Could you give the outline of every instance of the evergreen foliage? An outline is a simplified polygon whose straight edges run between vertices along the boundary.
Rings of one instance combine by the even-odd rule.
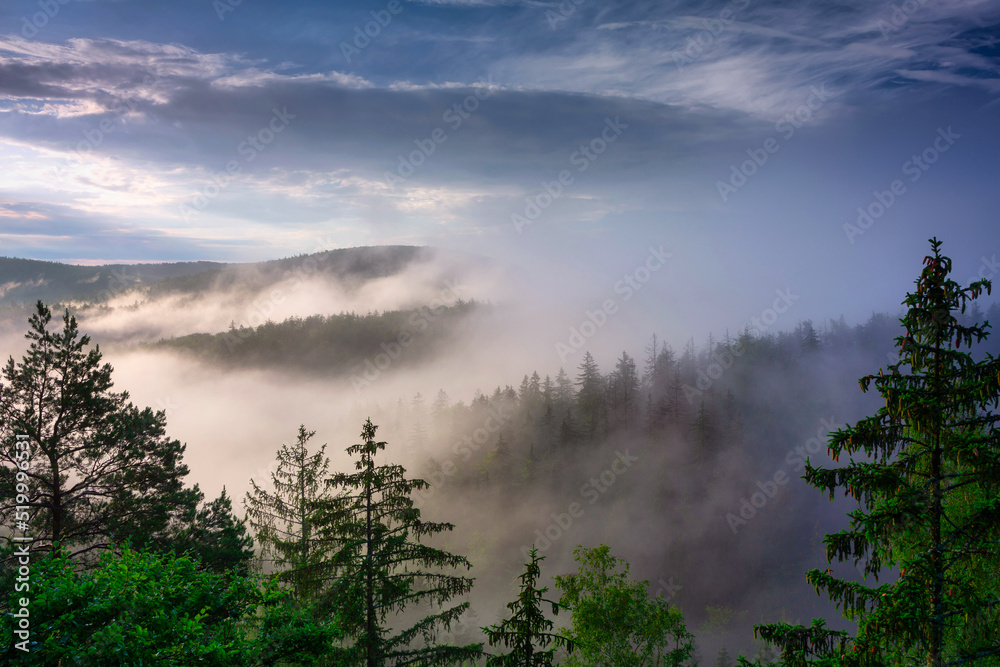
[[[453,664],[479,656],[483,644],[456,646],[435,644],[436,633],[449,630],[468,607],[468,602],[445,608],[450,599],[470,592],[474,580],[470,578],[447,574],[441,570],[472,567],[466,558],[422,544],[420,540],[454,528],[452,524],[423,521],[410,495],[429,486],[422,480],[405,478],[405,468],[395,464],[376,465],[376,457],[388,444],[375,440],[377,426],[368,419],[363,426],[360,443],[346,449],[355,458],[356,473],[337,473],[326,481],[329,490],[339,490],[335,497],[318,501],[317,525],[329,555],[323,569],[334,584],[324,598],[328,609],[338,612],[344,633],[354,641],[348,653],[350,663],[377,667],[387,663],[433,665]],[[425,602],[441,609],[400,630],[394,629],[389,623],[406,609]],[[422,639],[423,646],[411,647],[411,643]]]
[[[127,392],[113,392],[111,364],[103,363],[99,348],[88,349],[90,336],[80,334],[76,320],[66,311],[61,332],[51,330],[52,311],[39,300],[29,322],[29,348],[20,363],[9,357],[0,384],[0,461],[0,523],[13,527],[17,505],[26,506],[32,550],[50,549],[56,543],[77,557],[130,540],[135,546],[170,549],[174,535],[170,529],[193,511],[201,496],[197,490],[184,488],[183,481],[189,470],[181,461],[184,445],[165,436],[166,413],[132,405]],[[21,471],[15,458],[15,436],[28,436],[28,469]],[[25,477],[27,502],[17,502],[16,475],[20,471]]]
[[[322,588],[317,569],[326,555],[317,534],[316,503],[325,497],[324,479],[328,472],[329,460],[325,455],[325,444],[313,453],[309,453],[308,442],[316,434],[300,424],[295,445],[282,444],[277,453],[277,464],[270,481],[274,491],[269,491],[251,479],[251,489],[243,500],[248,520],[256,535],[262,550],[262,557],[273,564],[278,580],[289,586],[295,599],[303,602],[318,598]]]
[[[557,649],[565,647],[571,654],[575,647],[574,642],[563,635],[552,632],[555,624],[545,616],[542,605],[549,604],[554,615],[558,614],[561,607],[559,603],[544,598],[548,587],[537,587],[540,576],[540,562],[545,558],[538,556],[537,549],[532,545],[524,572],[520,576],[520,590],[518,598],[506,605],[511,615],[497,624],[483,628],[490,646],[502,646],[511,650],[507,652],[489,655],[486,663],[488,667],[552,667]]]
[[[997,576],[1000,559],[1000,451],[999,416],[989,411],[1000,403],[1000,363],[990,354],[978,362],[964,350],[988,336],[987,324],[962,324],[958,319],[974,299],[991,288],[986,279],[964,287],[950,279],[951,260],[940,253],[941,242],[931,238],[932,254],[926,257],[915,291],[906,296],[905,333],[896,339],[900,361],[859,381],[863,392],[874,387],[886,401],[876,414],[831,435],[829,447],[834,457],[851,456],[849,463],[830,470],[806,465],[805,481],[832,496],[839,490],[857,500],[860,508],[850,513],[850,528],[825,537],[828,560],[865,562],[864,572],[878,581],[887,571],[898,576],[877,586],[838,578],[829,569],[809,571],[807,581],[842,607],[845,617],[858,622],[858,632],[852,643],[814,623],[813,627],[764,626],[758,633],[783,647],[783,659],[806,665],[805,657],[816,654],[815,664],[875,665],[924,663],[929,666],[976,664],[990,656],[1000,656],[1000,584]]]

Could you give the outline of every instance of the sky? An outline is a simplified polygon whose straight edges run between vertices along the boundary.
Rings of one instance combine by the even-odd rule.
[[[263,0],[7,0],[0,10],[0,255],[85,263],[194,260],[257,261],[340,247],[380,244],[432,245],[489,257],[510,267],[516,289],[583,304],[580,318],[609,298],[624,306],[623,281],[634,280],[641,309],[659,308],[672,331],[734,330],[773,309],[800,319],[845,316],[858,322],[874,311],[894,311],[917,276],[931,236],[940,236],[961,280],[1000,274],[996,210],[1000,207],[1000,2],[970,0],[885,2],[729,2],[470,0],[279,2]]]

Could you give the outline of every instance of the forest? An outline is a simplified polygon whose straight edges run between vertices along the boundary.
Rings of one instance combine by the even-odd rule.
[[[311,424],[290,423],[267,474],[253,478],[244,497],[210,497],[187,480],[186,445],[170,437],[166,412],[136,405],[114,384],[114,370],[69,310],[37,302],[28,320],[26,354],[7,360],[0,382],[0,582],[5,665],[540,665],[599,666],[1000,665],[1000,456],[995,409],[1000,399],[1000,348],[987,323],[1000,321],[1000,304],[979,306],[991,282],[955,283],[950,261],[935,238],[900,315],[874,314],[863,324],[801,322],[789,331],[741,330],[675,349],[651,333],[645,350],[623,353],[606,373],[589,352],[553,377],[523,368],[521,380],[457,402],[435,387],[389,404],[358,398],[344,427],[360,434],[345,452],[354,466],[337,470]],[[409,365],[446,352],[466,319],[493,312],[489,304],[461,300],[447,307],[287,319],[149,343],[221,368],[270,367],[357,377],[359,363],[422,322],[431,334],[418,338]],[[632,574],[651,566],[622,557],[637,531],[660,547],[658,583]],[[788,579],[801,580],[840,614],[803,619],[813,601],[789,599]],[[781,617],[753,618],[743,610],[769,589]],[[177,291],[195,289],[201,277],[169,277]],[[816,529],[833,512],[842,529],[819,536]],[[827,562],[795,571],[819,548]],[[477,607],[485,587],[495,608]]]

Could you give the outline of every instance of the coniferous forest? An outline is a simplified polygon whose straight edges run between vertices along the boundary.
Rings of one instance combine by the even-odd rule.
[[[1,0],[0,5],[0,667],[1000,667],[1000,232],[1000,105],[1000,0],[173,0]]]
[[[589,351],[553,376],[525,368],[512,383],[457,400],[435,387],[387,403],[355,401],[343,426],[358,435],[339,457],[316,437],[323,424],[287,423],[285,443],[265,443],[273,459],[242,496],[208,496],[188,477],[187,444],[171,437],[167,412],[136,404],[77,317],[95,306],[54,307],[38,300],[28,318],[25,351],[4,365],[0,391],[3,658],[10,665],[720,665],[1000,665],[1000,447],[997,432],[1000,367],[988,321],[1000,321],[989,280],[957,283],[940,241],[933,239],[899,316],[876,314],[863,324],[802,322],[783,332],[744,329],[675,348],[652,333],[644,350],[625,351],[603,371]],[[462,319],[493,312],[489,305],[463,301],[453,307],[260,323],[226,346],[226,333],[140,346],[192,357],[223,369],[282,365],[345,377],[381,341],[396,341],[413,316],[434,320],[415,357],[444,353]]]

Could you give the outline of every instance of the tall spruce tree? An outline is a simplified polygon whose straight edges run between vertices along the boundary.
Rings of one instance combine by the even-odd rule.
[[[181,461],[185,446],[165,435],[166,413],[132,405],[127,392],[113,392],[112,365],[103,363],[99,346],[88,349],[91,337],[80,334],[75,318],[64,312],[62,331],[51,331],[52,310],[40,301],[29,321],[29,347],[20,363],[9,357],[0,387],[0,525],[11,526],[27,514],[25,532],[33,538],[32,550],[46,549],[57,543],[75,558],[129,540],[138,547],[169,548],[172,526],[194,509],[200,497],[197,490],[184,488],[183,479],[189,470]],[[20,434],[28,448],[15,450],[15,441]],[[27,452],[24,461],[17,452]]]
[[[575,647],[573,641],[560,634],[553,633],[554,623],[546,617],[542,608],[543,603],[550,604],[553,614],[558,614],[561,604],[544,598],[547,587],[538,588],[540,561],[545,559],[539,556],[533,544],[524,573],[520,575],[520,590],[518,598],[506,605],[511,612],[511,616],[494,625],[482,628],[490,646],[502,646],[511,650],[506,653],[494,654],[487,658],[487,667],[551,667],[554,663],[556,650],[562,646],[572,653]]]
[[[244,498],[244,505],[250,525],[255,532],[262,551],[262,557],[273,561],[277,579],[289,586],[295,598],[301,602],[317,598],[322,588],[318,569],[325,557],[316,528],[316,503],[324,498],[324,482],[330,461],[325,455],[325,443],[310,455],[307,442],[316,434],[300,424],[296,442],[291,446],[282,444],[277,453],[277,467],[271,474],[272,491],[266,490],[251,478],[251,489]]]
[[[989,411],[1000,402],[1000,363],[990,355],[977,362],[963,349],[986,338],[988,324],[964,326],[955,318],[984,291],[990,293],[990,281],[978,281],[964,288],[948,278],[953,263],[940,252],[941,242],[931,238],[932,254],[926,257],[915,291],[906,296],[905,334],[896,339],[900,361],[859,380],[864,392],[874,385],[887,404],[875,414],[831,435],[829,448],[835,460],[847,453],[850,463],[830,470],[806,465],[806,482],[833,495],[838,488],[859,501],[859,509],[850,513],[850,528],[825,537],[828,560],[865,562],[865,573],[877,580],[889,568],[896,580],[875,586],[836,578],[831,571],[810,570],[806,579],[842,607],[846,616],[858,623],[858,634],[850,648],[834,633],[821,627],[766,626],[757,630],[806,664],[806,644],[829,646],[817,662],[821,664],[875,665],[924,663],[929,666],[977,664],[989,656],[1000,656],[1000,582],[997,577],[1000,554],[1000,417]]]
[[[630,355],[623,351],[621,358],[616,363],[615,370],[611,373],[608,383],[608,398],[615,427],[632,426],[638,414],[640,405],[639,400],[640,382],[635,361]]]
[[[350,663],[376,667],[388,664],[444,665],[457,663],[481,656],[482,644],[455,646],[435,644],[436,633],[449,630],[469,605],[468,601],[445,609],[450,599],[470,592],[474,579],[447,574],[442,570],[471,566],[467,559],[420,543],[420,539],[454,529],[451,523],[435,523],[423,521],[409,494],[429,487],[424,480],[405,478],[405,469],[399,465],[376,465],[375,458],[388,444],[374,440],[377,427],[368,419],[364,425],[360,443],[347,448],[348,455],[357,457],[355,474],[338,473],[326,481],[329,490],[340,489],[336,496],[318,503],[321,534],[332,553],[324,565],[332,584],[326,603],[339,614],[344,633],[355,640],[348,653]],[[400,630],[390,627],[389,620],[398,620],[398,613],[422,602],[441,609]],[[410,647],[416,640],[422,640],[422,646]]]
[[[605,379],[601,374],[597,364],[590,352],[586,352],[579,368],[580,372],[577,379],[577,384],[580,388],[576,397],[576,401],[580,417],[581,429],[586,438],[596,438],[607,424]]]

